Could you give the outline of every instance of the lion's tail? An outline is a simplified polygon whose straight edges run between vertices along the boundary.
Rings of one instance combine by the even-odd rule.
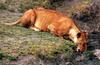
[[[11,26],[16,25],[20,23],[20,19],[15,22],[11,23],[5,23],[5,25],[7,25]]]

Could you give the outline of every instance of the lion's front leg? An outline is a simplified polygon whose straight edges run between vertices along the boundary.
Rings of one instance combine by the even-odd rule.
[[[36,27],[32,26],[29,28],[35,31],[42,31]]]

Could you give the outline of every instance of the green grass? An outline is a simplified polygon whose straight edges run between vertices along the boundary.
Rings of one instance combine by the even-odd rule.
[[[0,53],[0,58],[1,60],[4,56],[4,55],[1,51]]]
[[[0,50],[4,52],[4,54],[12,55],[7,57],[9,60],[13,60],[15,59],[14,57],[29,55],[34,55],[38,56],[39,55],[43,56],[47,58],[55,58],[57,55],[65,53],[66,55],[66,57],[71,58],[71,55],[73,55],[73,51],[72,47],[76,45],[75,44],[67,40],[65,40],[59,37],[54,36],[48,32],[36,32],[32,30],[24,28],[20,26],[8,26],[1,24],[0,25],[0,42],[3,42],[1,43],[0,44],[1,45],[3,46],[1,48],[0,46]]]
[[[0,3],[0,9],[3,10],[7,9],[7,7],[4,3]]]
[[[24,1],[26,0],[22,0],[20,4],[19,3],[20,7],[19,5],[20,11],[20,12],[24,12],[25,10],[32,9],[39,6],[47,8],[53,7],[52,6],[49,1],[50,0],[35,0],[37,1],[30,0]]]
[[[0,51],[0,60],[2,60],[4,58],[9,60],[12,61],[16,60],[16,57],[15,57],[11,55],[6,54]]]

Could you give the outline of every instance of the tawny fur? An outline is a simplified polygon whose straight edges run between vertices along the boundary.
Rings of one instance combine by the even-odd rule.
[[[65,36],[69,36],[70,39],[76,43],[77,43],[78,47],[77,48],[77,52],[78,50],[81,51],[85,51],[87,47],[86,40],[87,40],[86,36],[87,37],[86,33],[82,32],[72,19],[66,16],[59,12],[52,10],[45,9],[40,7],[40,8],[31,9],[25,12],[23,16],[17,21],[13,23],[8,23],[8,25],[13,25],[20,24],[25,27],[32,29],[36,31],[49,31],[53,34],[57,36],[63,36],[61,37]]]

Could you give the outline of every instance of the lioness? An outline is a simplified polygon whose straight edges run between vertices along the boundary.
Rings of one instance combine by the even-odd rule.
[[[25,27],[32,29],[35,31],[49,31],[53,34],[57,36],[62,36],[60,37],[67,36],[75,43],[77,43],[77,51],[81,51],[82,52],[86,50],[87,48],[87,37],[86,32],[82,32],[72,19],[66,16],[59,12],[52,10],[47,9],[40,7],[38,8],[30,9],[24,13],[24,14],[20,19],[13,23],[7,23],[7,25],[13,25],[20,24]]]

